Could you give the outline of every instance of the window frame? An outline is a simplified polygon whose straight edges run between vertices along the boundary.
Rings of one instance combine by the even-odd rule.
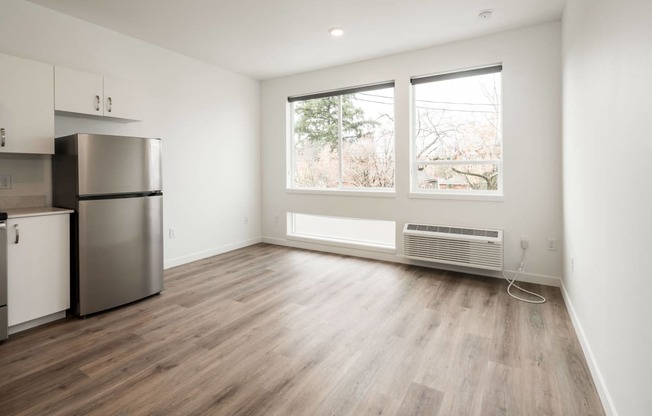
[[[504,201],[504,141],[503,116],[504,112],[503,95],[503,79],[502,75],[503,67],[502,63],[446,72],[432,75],[410,77],[411,130],[410,135],[410,188],[409,197],[414,198],[500,201]],[[418,114],[415,89],[418,85],[455,79],[483,75],[492,73],[499,73],[501,77],[500,90],[500,105],[501,159],[471,160],[451,160],[421,161],[417,160],[417,120]],[[419,166],[485,165],[484,164],[496,165],[498,172],[497,191],[484,191],[419,188]]]
[[[395,91],[396,85],[395,80],[368,84],[307,94],[287,96],[287,113],[288,131],[286,158],[289,164],[286,174],[286,193],[333,195],[356,196],[396,197],[396,98]],[[394,186],[390,188],[372,187],[343,187],[344,169],[342,147],[342,95],[371,91],[389,88],[394,89],[393,104],[393,116],[394,120],[393,141],[394,167]],[[295,121],[295,111],[294,104],[298,102],[329,97],[339,97],[338,122],[338,157],[339,161],[338,172],[338,188],[295,187],[296,161],[295,151],[296,147]]]

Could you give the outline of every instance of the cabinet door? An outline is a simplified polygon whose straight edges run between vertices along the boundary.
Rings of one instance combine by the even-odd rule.
[[[12,219],[8,219],[8,320],[9,326],[18,324],[66,310],[70,307],[69,217],[68,213],[63,215],[51,215]]]
[[[108,77],[104,77],[104,116],[124,119],[137,120],[141,120],[141,100],[136,87],[123,81]]]
[[[0,54],[0,153],[22,153],[53,154],[54,150],[53,71],[53,66],[42,63]]]
[[[54,83],[55,87],[54,100],[54,107],[56,111],[103,116],[104,111],[103,106],[103,76],[61,67],[55,67],[54,74]]]

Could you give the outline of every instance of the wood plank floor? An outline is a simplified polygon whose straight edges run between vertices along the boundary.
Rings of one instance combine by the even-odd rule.
[[[82,320],[70,318],[15,335],[0,345],[0,415],[487,415],[603,415],[602,407],[558,289],[528,285],[550,299],[543,306],[519,303],[505,294],[505,281],[261,244],[168,270],[164,294]]]

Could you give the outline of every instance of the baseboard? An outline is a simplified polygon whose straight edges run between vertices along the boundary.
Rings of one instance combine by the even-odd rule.
[[[8,329],[8,334],[11,335],[29,329],[55,321],[66,317],[66,310],[42,317],[26,322],[11,326]]]
[[[523,282],[555,287],[561,287],[561,278],[552,276],[542,275],[532,273],[524,272],[519,272],[517,280],[519,282]],[[504,270],[504,271],[508,278],[512,279],[517,272],[516,270]],[[496,273],[493,277],[504,279],[504,278],[500,273]]]
[[[333,245],[314,243],[292,239],[284,239],[263,237],[261,242],[284,246],[332,253],[372,259],[397,263],[413,265],[444,270],[453,271],[503,279],[503,277],[500,272],[443,264],[438,264],[430,262],[414,260],[410,259],[394,254],[380,252],[373,250],[368,250],[342,247],[338,247]],[[557,277],[526,273],[520,273],[518,277],[517,281],[556,287],[560,287],[561,283],[561,279]],[[505,270],[510,278],[517,272],[515,271]]]
[[[227,252],[259,243],[264,240],[260,237],[254,238],[234,243],[231,243],[207,250],[187,255],[164,261],[164,268],[167,269],[178,266],[195,261]]]
[[[604,381],[602,374],[598,366],[591,348],[580,321],[576,313],[575,309],[562,280],[561,286],[561,290],[564,301],[585,356],[604,409],[606,416],[618,416],[618,413]]]

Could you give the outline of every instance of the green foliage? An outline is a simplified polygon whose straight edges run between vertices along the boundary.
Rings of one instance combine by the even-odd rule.
[[[332,150],[338,147],[338,124],[339,102],[340,96],[322,98],[295,102],[295,133],[299,139],[307,140],[312,143],[323,145],[329,145]],[[378,124],[375,120],[365,118],[364,110],[355,104],[353,95],[342,95],[342,135],[343,141],[354,142],[362,137]]]

